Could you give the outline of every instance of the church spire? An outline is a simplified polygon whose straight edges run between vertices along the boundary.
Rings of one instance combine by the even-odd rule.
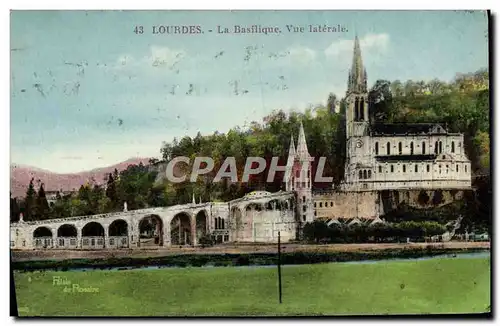
[[[361,50],[358,37],[356,34],[354,42],[353,59],[351,68],[349,72],[348,81],[348,92],[352,92],[363,93],[367,92],[367,80],[366,71],[363,66]]]
[[[289,150],[288,158],[293,160],[294,156],[296,155],[296,151],[294,141],[293,135],[292,133],[291,138]]]
[[[296,151],[299,158],[300,159],[309,159],[309,154],[306,141],[305,134],[302,122],[301,120],[300,125],[299,136],[298,140],[297,149]]]

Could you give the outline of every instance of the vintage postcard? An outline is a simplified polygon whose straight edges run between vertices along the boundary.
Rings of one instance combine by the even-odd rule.
[[[193,317],[216,316],[347,316],[468,314],[491,316],[491,284],[492,186],[490,170],[490,118],[489,11],[15,11],[10,15],[10,113],[11,119],[10,248],[15,316],[134,316]]]

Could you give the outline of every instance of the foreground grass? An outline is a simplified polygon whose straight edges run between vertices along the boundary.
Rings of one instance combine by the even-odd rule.
[[[283,287],[283,303],[278,305],[277,276],[276,268],[229,267],[115,271],[15,273],[16,293],[20,316],[175,316],[314,315],[468,313],[485,312],[490,303],[490,258],[484,258],[444,258],[420,261],[394,262],[382,262],[371,264],[350,264],[340,263],[288,266],[282,267]],[[99,292],[90,293],[64,292],[65,285],[53,285],[53,276],[62,277],[82,288],[97,288]],[[73,285],[66,285],[71,291]]]

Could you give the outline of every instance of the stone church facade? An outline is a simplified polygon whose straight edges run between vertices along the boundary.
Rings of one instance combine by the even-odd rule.
[[[363,65],[359,41],[356,36],[352,64],[348,78],[346,118],[346,155],[345,174],[339,190],[326,194],[313,194],[314,210],[315,217],[330,218],[376,218],[384,212],[380,197],[382,191],[395,190],[410,194],[422,191],[439,190],[465,190],[471,188],[471,170],[470,161],[465,154],[463,134],[449,132],[440,124],[394,124],[372,123],[369,117],[367,73]]]

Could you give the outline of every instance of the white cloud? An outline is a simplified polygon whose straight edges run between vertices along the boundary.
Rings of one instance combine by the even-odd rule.
[[[299,63],[306,64],[313,62],[316,58],[316,51],[312,50],[311,48],[300,46],[296,46],[298,47],[292,47],[288,49],[289,54],[290,56],[290,60],[295,63]]]
[[[186,56],[186,52],[182,50],[174,49],[168,47],[154,46],[154,45],[149,48],[149,53],[138,59],[129,54],[123,54],[118,57],[112,68],[121,70],[151,67],[155,68],[162,67],[166,67],[170,69],[174,69],[178,63],[182,61]]]
[[[387,49],[389,44],[390,39],[388,34],[383,33],[379,34],[368,34],[361,38],[360,39],[360,43],[361,51],[364,57],[369,57],[380,53],[384,53]],[[354,44],[354,40],[341,40],[333,42],[324,52],[326,56],[333,57],[338,59],[342,59],[351,58],[353,50]]]

